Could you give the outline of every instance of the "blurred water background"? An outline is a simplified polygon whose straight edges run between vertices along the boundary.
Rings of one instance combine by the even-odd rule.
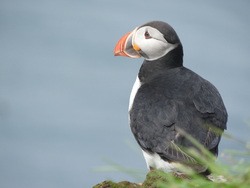
[[[113,56],[113,48],[121,36],[138,26],[152,20],[161,20],[167,22],[175,28],[184,46],[184,64],[214,84],[221,93],[229,114],[228,129],[227,133],[246,141],[249,136],[249,129],[245,121],[249,121],[250,98],[250,10],[250,2],[246,0],[238,1],[230,0],[218,1],[214,0],[208,1],[176,1],[164,0],[146,1],[142,0],[130,1],[106,0],[108,1],[86,0],[45,0],[41,1],[29,0],[0,0],[0,188],[45,188],[91,187],[99,182],[109,179],[116,181],[128,180],[135,181],[129,175],[117,172],[97,172],[92,169],[107,165],[103,158],[111,160],[125,167],[146,170],[146,166],[142,155],[136,152],[129,146],[128,142],[137,147],[129,128],[127,116],[129,94],[143,59],[132,59]],[[221,143],[220,150],[233,149],[241,149],[239,144],[224,138]]]

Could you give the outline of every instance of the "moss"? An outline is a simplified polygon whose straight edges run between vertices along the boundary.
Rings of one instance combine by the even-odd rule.
[[[147,175],[145,180],[142,185],[137,184],[126,181],[124,181],[117,183],[110,181],[105,181],[101,183],[94,186],[93,188],[158,188],[164,186],[165,188],[170,180],[171,182],[174,177],[175,181],[177,181],[190,180],[188,179],[191,179],[186,176],[179,176],[175,174],[169,173],[167,174],[161,171],[156,171],[158,170],[151,172],[150,171]]]
[[[93,188],[137,188],[141,187],[140,185],[126,181],[124,181],[117,183],[110,181],[105,181],[101,183],[94,186]]]
[[[158,171],[152,171],[154,172],[149,172],[147,175],[145,180],[143,184],[143,188],[145,187],[146,188],[154,188],[159,187],[159,184],[167,184],[168,181],[166,175],[162,173],[164,172]]]

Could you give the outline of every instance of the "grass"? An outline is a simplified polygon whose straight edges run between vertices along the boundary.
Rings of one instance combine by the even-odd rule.
[[[105,186],[98,184],[101,186],[95,186],[95,188],[101,187],[112,188],[130,188],[134,187],[149,188],[188,188],[201,187],[212,188],[216,187],[223,188],[250,188],[250,142],[244,142],[238,139],[234,138],[230,135],[224,133],[223,137],[227,139],[233,140],[244,147],[242,150],[228,150],[223,152],[222,157],[214,162],[214,158],[209,151],[204,148],[194,139],[185,133],[183,132],[182,134],[189,138],[190,141],[194,143],[196,147],[200,149],[205,155],[205,156],[200,157],[200,154],[195,150],[189,150],[189,153],[197,159],[199,159],[200,163],[206,164],[212,173],[213,178],[218,179],[215,181],[210,181],[204,178],[189,170],[185,172],[191,179],[185,179],[179,178],[175,176],[171,173],[165,173],[161,171],[156,171],[148,173],[144,182],[142,186],[133,183],[127,182],[113,183],[115,182],[109,181],[105,182]],[[136,179],[141,179],[141,176],[145,176],[145,170],[140,170],[130,169],[122,166],[111,161],[106,159],[105,161],[109,164],[109,166],[96,168],[96,170],[101,171],[113,171],[122,172],[128,174]]]

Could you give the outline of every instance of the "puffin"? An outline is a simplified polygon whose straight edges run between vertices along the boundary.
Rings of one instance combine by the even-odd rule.
[[[114,49],[114,55],[135,58],[143,57],[144,59],[131,92],[129,102],[129,118],[131,131],[142,150],[147,166],[150,171],[155,170],[171,171],[174,173],[179,173],[184,174],[185,168],[190,169],[196,173],[208,176],[211,172],[207,165],[203,163],[189,151],[194,150],[198,152],[200,157],[206,157],[203,150],[198,147],[190,138],[194,138],[198,143],[211,153],[214,159],[218,156],[218,146],[220,142],[222,133],[227,127],[227,112],[221,96],[214,85],[191,70],[183,66],[183,46],[175,30],[167,23],[160,21],[151,21],[140,26],[125,35],[119,40]]]

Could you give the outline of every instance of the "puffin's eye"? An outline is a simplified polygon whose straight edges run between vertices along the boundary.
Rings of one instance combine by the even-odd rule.
[[[144,34],[145,38],[145,39],[149,39],[152,38],[148,32],[147,30]]]

